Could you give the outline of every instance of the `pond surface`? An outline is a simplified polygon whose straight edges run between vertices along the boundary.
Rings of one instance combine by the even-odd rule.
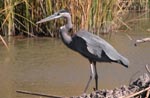
[[[5,48],[1,41],[0,44],[0,98],[42,98],[38,96],[27,95],[16,93],[16,90],[23,90],[27,91],[43,93],[52,95],[65,96],[76,96],[82,94],[90,74],[90,66],[88,60],[83,57],[79,54],[69,49],[63,44],[61,40],[57,39],[47,38],[28,38],[24,39],[14,38],[10,38],[8,42],[9,47],[9,51]],[[112,89],[120,86],[121,85],[127,85],[134,79],[141,74],[146,73],[145,67],[146,63],[150,65],[150,42],[140,44],[136,47],[134,46],[135,40],[140,39],[146,37],[150,37],[150,32],[145,30],[150,29],[149,24],[150,26],[149,20],[144,20],[139,22],[135,22],[132,24],[134,29],[130,30],[130,32],[123,33],[119,32],[117,33],[113,33],[109,39],[109,35],[101,36],[116,48],[123,56],[127,57],[130,61],[129,68],[125,68],[119,64],[113,63],[97,63],[97,67],[99,76],[99,89]],[[88,93],[92,91],[94,86],[95,86],[93,81],[88,89]]]
[[[71,96],[78,95],[82,94],[90,74],[90,66],[88,60],[83,57],[79,54],[67,48],[61,41],[61,40],[49,38],[34,38],[20,39],[12,38],[9,42],[10,51],[7,51],[2,43],[0,43],[0,83],[0,98],[41,98],[41,97],[29,95],[20,94],[16,93],[16,90],[23,90],[48,94],[52,95],[67,96]],[[130,60],[129,68],[126,68],[118,64],[114,63],[97,63],[97,67],[99,76],[99,89],[112,89],[121,85],[128,85],[130,81],[138,76],[143,73],[146,72],[145,67],[146,64],[150,64],[150,44],[149,42],[141,44],[136,47],[134,45],[135,40],[149,36],[149,33],[140,34],[142,33],[132,34],[129,35],[134,39],[130,40],[125,33],[114,33],[109,40],[107,36],[103,37],[116,48],[119,52]],[[89,88],[88,92],[92,91],[94,86],[94,82],[92,82]]]

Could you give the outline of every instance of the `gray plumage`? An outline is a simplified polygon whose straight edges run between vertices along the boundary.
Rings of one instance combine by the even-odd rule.
[[[77,32],[76,35],[82,38],[86,41],[87,45],[87,48],[89,51],[91,53],[98,56],[100,59],[101,57],[102,49],[110,59],[114,61],[118,61],[119,64],[120,60],[122,64],[123,63],[127,68],[129,64],[129,63],[128,59],[124,57],[115,50],[117,49],[115,49],[107,42],[101,38],[89,32],[84,30],[81,30]]]
[[[84,91],[85,93],[87,89],[91,81],[91,80],[95,78],[95,83],[96,85],[94,89],[97,90],[98,88],[98,77],[96,65],[96,62],[113,62],[121,64],[126,67],[128,67],[129,63],[128,59],[124,57],[116,51],[117,50],[113,48],[112,45],[111,45],[103,39],[98,36],[95,35],[85,30],[80,30],[77,32],[72,36],[71,36],[68,34],[69,32],[72,28],[71,16],[69,12],[65,10],[60,10],[52,15],[41,20],[36,23],[41,23],[55,19],[60,18],[62,17],[67,19],[67,24],[64,24],[66,25],[60,27],[60,35],[62,39],[62,40],[66,46],[75,51],[79,53],[83,56],[87,58],[88,59],[90,63],[91,73],[89,80]]]

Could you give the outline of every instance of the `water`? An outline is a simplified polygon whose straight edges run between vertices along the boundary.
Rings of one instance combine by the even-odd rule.
[[[40,98],[40,97],[29,95],[20,94],[16,93],[16,90],[24,90],[33,92],[37,92],[54,95],[65,96],[71,96],[78,95],[82,94],[90,74],[90,67],[88,61],[77,53],[67,48],[61,41],[57,39],[45,38],[38,38],[20,39],[12,38],[9,43],[10,51],[7,51],[3,44],[0,42],[0,68],[0,98]],[[149,33],[144,34],[138,33],[129,35],[134,39],[130,41],[126,34],[122,33],[114,33],[110,39],[105,38],[108,42],[112,44],[119,52],[130,60],[130,64],[128,69],[118,64],[112,63],[97,63],[97,67],[99,76],[99,89],[112,89],[121,85],[127,84],[134,78],[142,73],[146,72],[145,67],[146,64],[150,64],[150,46],[149,42],[141,44],[136,47],[134,45],[135,40],[140,38],[147,37]],[[88,93],[92,91],[95,82],[91,82]]]

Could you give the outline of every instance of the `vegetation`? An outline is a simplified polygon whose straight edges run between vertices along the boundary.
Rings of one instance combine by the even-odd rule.
[[[131,28],[124,22],[123,17],[128,13],[129,9],[144,9],[148,8],[148,5],[150,0],[0,0],[0,35],[7,36],[15,35],[36,36],[46,36],[57,37],[58,35],[57,31],[59,26],[63,24],[64,21],[53,21],[46,23],[38,25],[34,24],[37,23],[35,22],[61,9],[66,9],[70,11],[72,15],[72,21],[74,25],[74,31],[78,30],[79,28],[83,28],[89,30],[95,34],[110,32],[119,28],[123,25],[127,28]]]

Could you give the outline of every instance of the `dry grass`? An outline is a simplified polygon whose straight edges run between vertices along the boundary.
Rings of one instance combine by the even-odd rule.
[[[47,36],[56,37],[58,36],[57,31],[59,26],[63,24],[64,21],[54,21],[47,23],[38,25],[34,24],[39,20],[61,9],[66,9],[70,11],[72,15],[72,21],[74,25],[74,29],[76,32],[79,28],[83,28],[89,30],[93,33],[97,34],[97,35],[102,32],[105,33],[110,32],[117,29],[121,26],[123,25],[127,27],[128,29],[132,29],[126,23],[123,19],[123,15],[124,17],[128,12],[129,7],[133,4],[132,0],[5,0],[1,0],[0,3],[0,34],[2,35],[9,36],[13,35],[40,36]],[[150,4],[147,2],[146,4],[140,0],[139,1],[138,5],[139,3],[142,7],[143,6]],[[124,1],[129,1],[127,2],[122,2]]]

